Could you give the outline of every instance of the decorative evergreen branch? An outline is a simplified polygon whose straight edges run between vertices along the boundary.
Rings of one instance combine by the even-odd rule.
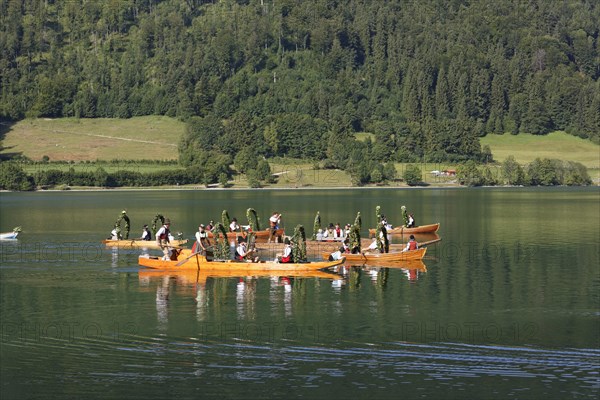
[[[318,210],[314,220],[313,231],[312,240],[316,240],[316,235],[319,229],[321,229],[321,220],[319,211]]]
[[[406,210],[406,206],[404,204],[401,208],[402,214],[403,224],[405,227],[408,226],[408,214]]]
[[[164,223],[164,219],[163,215],[159,214],[157,214],[154,218],[152,222],[152,231],[154,236],[155,236],[158,229],[157,227],[157,223],[160,219],[160,225],[162,226]]]
[[[295,263],[303,262],[307,262],[306,245],[306,237],[304,227],[301,225],[297,225],[295,228],[293,238],[292,236],[293,246],[292,252]]]
[[[117,236],[119,239],[123,238],[124,239],[128,239],[130,231],[130,220],[128,216],[127,217],[126,212],[124,209],[119,216],[115,223],[115,229],[117,233]],[[120,225],[122,220],[125,220],[125,236],[121,235],[121,229]]]
[[[249,224],[252,231],[256,232],[260,230],[259,220],[256,211],[252,208],[248,208],[246,214],[248,220],[248,224]]]
[[[214,254],[216,259],[221,260],[228,260],[230,257],[230,253],[229,244],[227,236],[227,231],[221,222],[217,222],[213,230],[213,236],[215,241],[214,248]]]

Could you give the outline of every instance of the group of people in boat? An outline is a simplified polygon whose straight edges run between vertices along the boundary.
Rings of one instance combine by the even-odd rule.
[[[327,241],[334,240],[342,243],[339,249],[331,255],[330,259],[339,259],[345,254],[355,254],[359,252],[358,246],[350,247],[349,239],[351,224],[346,224],[343,228],[338,221],[335,225],[330,222],[325,230],[319,229],[316,235],[316,241]],[[174,239],[170,231],[171,222],[169,218],[165,218],[162,225],[156,233],[155,238],[157,244],[163,252],[163,260],[176,260],[180,250],[171,244]],[[191,251],[207,257],[213,257],[212,246],[209,236],[215,225],[212,220],[206,225],[200,224],[195,235],[196,240]],[[233,258],[238,261],[258,262],[257,249],[253,246],[248,246],[247,235],[239,235],[233,254]],[[278,262],[285,263],[293,262],[293,244],[289,237],[285,237],[283,250],[276,258]],[[277,231],[280,227],[282,214],[275,211],[269,218],[269,226],[270,234],[268,240],[269,244],[274,238]],[[229,232],[242,232],[251,231],[250,226],[240,226],[234,216],[229,226]],[[143,224],[141,236],[134,240],[152,241],[152,233],[147,224]],[[415,239],[414,235],[410,235],[410,239],[403,251],[409,251],[418,249],[418,244]],[[366,251],[378,251],[382,238],[375,238]],[[415,226],[414,216],[411,212],[408,216],[407,228]],[[392,230],[392,225],[388,224],[387,220],[383,214],[380,219],[385,227]],[[118,239],[118,232],[116,228],[110,233],[113,240]]]
[[[339,241],[343,241],[349,237],[351,226],[350,224],[347,224],[342,228],[339,222],[334,225],[333,223],[329,223],[328,227],[324,230],[319,228],[316,234],[316,241],[332,241],[330,240]]]

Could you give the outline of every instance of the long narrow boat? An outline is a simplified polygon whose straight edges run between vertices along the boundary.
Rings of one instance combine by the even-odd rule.
[[[307,253],[307,257],[312,258],[321,258],[323,253],[331,253],[337,251],[341,246],[341,241],[324,241],[306,240]],[[255,243],[255,248],[260,250],[260,255],[264,258],[273,258],[277,254],[283,252],[283,245],[279,243]],[[439,235],[435,233],[431,234],[415,235],[418,241],[419,247],[424,247],[439,242],[441,239]],[[389,252],[401,251],[406,247],[406,243],[390,243]],[[361,241],[361,249],[366,250],[372,242],[372,239],[364,238]],[[429,240],[423,241],[419,240],[421,238],[427,239],[432,238]]]
[[[384,266],[386,262],[399,262],[415,260],[422,260],[426,253],[427,249],[425,248],[420,248],[420,249],[403,252],[384,253],[364,254],[342,254],[346,259],[346,263],[358,263],[362,264],[371,263]],[[331,253],[323,253],[322,256],[324,260],[328,259]]]
[[[291,263],[280,263],[271,261],[251,262],[242,262],[230,260],[224,261],[208,261],[205,257],[198,254],[194,255],[190,250],[184,248],[179,255],[178,260],[163,260],[159,257],[144,255],[139,256],[138,263],[142,266],[149,268],[165,270],[172,270],[199,269],[204,271],[225,270],[240,272],[244,274],[249,275],[262,271],[279,271],[288,272],[313,271],[325,269],[345,263],[345,257],[339,260],[323,262]]]
[[[132,239],[126,240],[112,240],[104,240],[101,242],[108,247],[131,248],[139,248],[158,249],[161,247],[154,241],[148,241]],[[184,245],[188,242],[188,238],[183,240],[173,240],[169,243],[175,247],[180,247]]]
[[[402,226],[387,230],[387,233],[392,235],[401,234],[430,233],[434,233],[438,231],[440,224],[436,222],[436,224],[423,225],[415,227],[409,228]],[[369,229],[369,235],[376,235],[376,229],[372,228],[373,229]]]
[[[270,229],[262,230],[253,232],[257,240],[267,240],[270,236]],[[244,233],[235,231],[237,232],[227,232],[227,236],[229,240],[236,240],[238,236],[243,236],[249,232],[244,232]],[[278,229],[275,233],[275,238],[282,238],[285,233],[284,229]],[[214,237],[212,232],[208,232],[209,239]]]

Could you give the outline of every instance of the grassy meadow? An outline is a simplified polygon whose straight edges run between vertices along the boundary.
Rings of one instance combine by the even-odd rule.
[[[574,161],[579,162],[590,169],[596,169],[600,168],[600,146],[595,144],[588,140],[576,137],[560,131],[556,131],[544,136],[527,134],[512,135],[508,134],[500,135],[488,135],[480,139],[481,146],[489,145],[493,155],[494,160],[498,162],[503,162],[509,155],[513,155],[519,164],[528,164],[536,158],[542,158],[559,159],[565,161]]]
[[[185,124],[173,118],[158,116],[148,116],[125,119],[79,119],[73,118],[51,119],[27,119],[10,126],[2,126],[3,145],[2,154],[20,154],[34,161],[40,161],[45,155],[52,161],[58,161],[135,160],[178,160],[177,144],[185,129]]]

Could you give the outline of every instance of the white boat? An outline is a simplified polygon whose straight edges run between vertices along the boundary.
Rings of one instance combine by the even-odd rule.
[[[0,240],[12,240],[17,239],[18,233],[22,231],[21,227],[15,227],[12,232],[0,233]]]

